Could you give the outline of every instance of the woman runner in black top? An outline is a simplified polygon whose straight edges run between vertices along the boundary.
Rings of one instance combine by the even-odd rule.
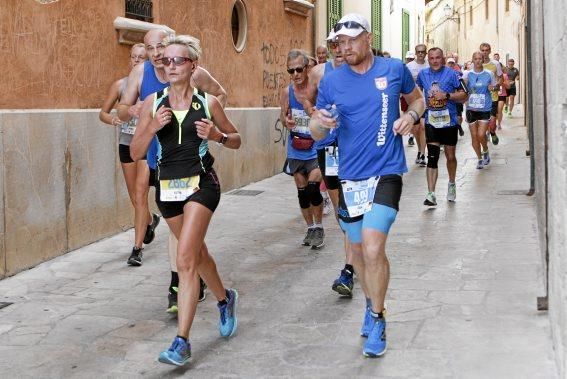
[[[176,365],[185,365],[191,355],[189,336],[199,296],[199,275],[204,280],[217,299],[220,313],[219,330],[222,337],[232,336],[237,328],[236,310],[237,292],[233,289],[225,289],[221,281],[213,258],[209,255],[204,239],[213,213],[220,199],[220,185],[212,167],[214,160],[207,147],[210,140],[232,149],[239,149],[241,142],[240,135],[225,113],[217,99],[192,87],[189,81],[197,66],[197,61],[201,52],[198,39],[188,36],[178,36],[166,39],[162,61],[170,87],[147,98],[144,102],[138,127],[131,145],[132,159],[143,159],[152,138],[157,135],[161,150],[158,161],[156,191],[156,201],[173,234],[178,238],[177,265],[180,281],[178,300],[178,333],[169,349],[160,353],[159,361]]]

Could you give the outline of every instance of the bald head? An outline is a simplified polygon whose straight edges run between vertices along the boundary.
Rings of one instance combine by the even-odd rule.
[[[148,31],[144,37],[144,43],[146,51],[152,65],[157,68],[164,68],[160,60],[162,56],[165,46],[164,40],[169,34],[168,32],[162,29],[153,29]]]

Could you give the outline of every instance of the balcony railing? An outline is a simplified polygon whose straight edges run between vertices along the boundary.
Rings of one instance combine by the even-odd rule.
[[[148,22],[153,22],[152,9],[153,7],[152,0],[126,0],[125,3],[125,10],[126,8],[125,17],[140,20]]]

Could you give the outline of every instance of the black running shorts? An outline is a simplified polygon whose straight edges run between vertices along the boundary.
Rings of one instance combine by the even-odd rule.
[[[451,146],[456,146],[458,139],[458,129],[457,125],[445,128],[435,128],[427,123],[425,126],[426,143],[436,142],[442,145]]]
[[[220,201],[221,190],[219,181],[215,171],[211,167],[210,171],[200,174],[199,190],[183,201],[164,202],[160,200],[160,190],[159,182],[156,183],[156,203],[161,213],[164,218],[171,218],[183,214],[184,210],[184,205],[189,202],[196,202],[203,205],[214,213]]]
[[[340,182],[337,176],[326,176],[325,173],[326,164],[325,159],[325,148],[317,150],[317,156],[319,167],[321,170],[322,175],[326,188],[332,190],[336,190],[340,187]]]

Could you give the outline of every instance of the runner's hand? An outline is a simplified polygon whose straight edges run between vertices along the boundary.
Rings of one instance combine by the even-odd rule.
[[[412,130],[414,122],[414,121],[413,117],[409,114],[408,113],[404,113],[401,117],[396,120],[393,125],[393,131],[395,135],[405,135],[409,134]]]
[[[156,121],[157,125],[155,128],[155,132],[156,132],[162,129],[163,127],[171,122],[172,113],[171,108],[166,108],[166,107],[162,105],[157,111],[154,117],[154,121]]]
[[[202,118],[201,121],[195,121],[196,129],[198,137],[202,139],[215,139],[210,137],[215,137],[216,129],[213,122],[212,121],[208,119]]]
[[[140,118],[140,114],[142,107],[143,103],[142,101],[138,101],[135,105],[129,107],[128,109],[128,113],[131,117]]]
[[[337,127],[337,121],[328,110],[324,109],[320,109],[315,112],[315,117],[317,120],[321,128],[333,129]]]

